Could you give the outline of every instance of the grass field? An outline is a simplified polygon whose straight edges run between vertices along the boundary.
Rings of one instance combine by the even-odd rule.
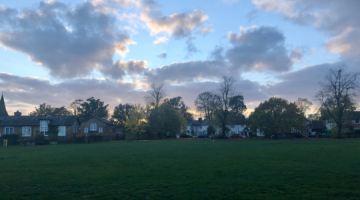
[[[187,139],[182,140],[146,141],[129,141],[88,144],[69,144],[63,145],[0,147],[0,199],[278,199],[360,199],[360,140],[307,139],[289,140],[218,140],[213,143],[207,139]]]

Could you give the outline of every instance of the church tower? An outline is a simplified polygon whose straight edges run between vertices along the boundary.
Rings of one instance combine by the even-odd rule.
[[[4,99],[2,94],[0,101],[0,117],[7,117],[8,115],[8,113],[7,113],[5,104]]]

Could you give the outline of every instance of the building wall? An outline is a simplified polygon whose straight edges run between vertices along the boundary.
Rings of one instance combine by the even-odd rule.
[[[95,118],[91,118],[91,119],[81,124],[81,130],[79,134],[77,134],[77,137],[80,137],[94,135],[102,136],[103,138],[103,140],[113,140],[115,139],[117,134],[120,135],[124,135],[122,127],[116,125],[108,124],[102,121]],[[97,125],[97,130],[95,131],[90,131],[90,126],[92,123],[96,123]],[[103,128],[103,132],[101,133],[99,133],[99,128],[101,127]],[[84,131],[85,128],[88,128],[88,132],[87,135]]]

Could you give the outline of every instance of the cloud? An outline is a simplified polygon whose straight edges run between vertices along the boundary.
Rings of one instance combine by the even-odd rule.
[[[162,16],[162,15],[159,9],[159,5],[155,1],[151,0],[144,0],[142,6],[143,10],[141,14],[141,19],[145,21],[147,25],[150,29],[153,34],[158,34],[164,32],[168,33],[168,34],[177,38],[181,38],[188,37],[191,33],[191,31],[200,26],[209,18],[207,14],[203,11],[199,10],[195,10],[191,13],[183,13],[177,14],[177,13],[166,16]]]
[[[116,80],[119,79],[124,79],[122,78],[126,75],[136,75],[141,74],[146,70],[147,62],[143,61],[130,60],[126,62],[120,61],[115,62],[114,64],[109,67],[107,67],[100,69],[100,72],[102,72],[102,74],[106,76]]]
[[[360,32],[359,30],[360,24],[360,13],[357,11],[360,6],[360,1],[356,0],[338,1],[340,0],[318,0],[314,1],[304,0],[291,1],[279,0],[253,0],[253,3],[256,5],[258,10],[262,10],[274,12],[282,14],[287,19],[297,24],[310,26],[331,36],[332,38],[325,42],[324,48],[332,52],[340,53],[341,57],[344,61],[353,60],[360,60],[360,54],[359,49],[360,41],[358,36]]]
[[[157,57],[165,59],[166,57],[167,59],[167,53],[165,52],[163,52],[159,54],[158,53]]]
[[[196,53],[201,52],[199,49],[197,49],[193,42],[193,40],[197,39],[194,37],[188,37],[187,42],[186,40],[186,44],[187,56],[185,57],[188,57]]]
[[[128,35],[120,32],[115,24],[115,16],[103,12],[99,12],[99,7],[96,3],[100,5],[103,1],[87,2],[80,4],[75,8],[71,8],[61,2],[53,1],[46,2],[40,2],[36,8],[30,9],[25,9],[20,12],[16,10],[7,8],[0,8],[0,21],[2,21],[0,28],[0,44],[10,49],[26,54],[34,62],[48,69],[53,77],[62,78],[70,78],[88,75],[96,68],[103,68],[114,65],[112,58],[115,53],[125,54],[128,50],[127,45],[134,43]],[[118,2],[126,2],[124,1],[115,1]]]
[[[290,58],[293,63],[298,62],[300,62],[304,56],[304,54],[303,50],[299,48],[296,48],[292,50],[290,56]]]
[[[224,75],[228,75],[228,67],[226,67],[226,64],[220,61],[188,61],[186,62],[173,63],[170,65],[166,65],[159,68],[155,68],[150,70],[145,73],[147,83],[160,83],[164,82],[173,83],[177,83],[192,82],[201,79],[205,79],[218,78]]]
[[[120,103],[143,103],[143,97],[146,93],[141,90],[137,90],[137,85],[134,83],[129,83],[117,81],[113,81],[108,79],[103,80],[95,79],[83,79],[69,80],[65,82],[52,84],[49,80],[30,77],[22,77],[4,73],[0,73],[0,88],[4,93],[7,108],[10,114],[18,109],[25,115],[30,111],[34,110],[33,107],[45,102],[50,105],[56,107],[63,106],[68,107],[73,100],[78,99],[82,99],[84,100],[91,97],[99,98],[107,104],[110,104],[110,111],[113,111],[114,107]],[[18,104],[24,105],[20,108],[18,108]]]
[[[292,65],[292,62],[284,45],[285,39],[284,35],[280,32],[277,28],[268,26],[263,26],[258,28],[254,27],[246,28],[240,27],[241,33],[239,34],[229,32],[228,37],[233,47],[226,51],[226,56],[232,65],[232,69],[243,71],[243,72],[252,71],[260,72],[265,71],[273,71],[277,72],[288,71]]]
[[[310,66],[304,67],[302,69],[295,71],[282,74],[277,76],[280,81],[271,85],[268,85],[262,90],[270,96],[279,96],[286,99],[293,101],[300,97],[305,98],[312,100],[317,91],[320,89],[318,83],[323,81],[330,68],[338,67],[344,64],[340,62],[335,63],[328,63]]]
[[[206,34],[214,31],[212,27],[210,26],[205,26],[207,27],[202,27],[197,30],[197,32],[205,35]]]
[[[155,44],[164,43],[168,41],[168,37],[167,39],[164,35],[164,37],[156,37],[156,40],[152,43]]]

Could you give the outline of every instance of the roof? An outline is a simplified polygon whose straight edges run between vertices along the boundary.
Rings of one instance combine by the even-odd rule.
[[[82,123],[81,124],[89,120],[94,118],[105,123],[109,125],[112,125],[119,126],[119,125],[113,122],[107,120],[103,118],[96,117],[92,117],[88,119],[82,119],[78,120]]]
[[[0,126],[36,126],[40,125],[40,120],[49,120],[50,124],[48,125],[59,126],[70,126],[74,124],[74,121],[78,121],[78,120],[77,116],[10,116],[6,117],[0,117]]]
[[[7,113],[5,104],[4,99],[2,94],[0,101],[0,117],[4,117],[8,116],[8,113]]]
[[[209,120],[204,120],[198,121],[200,120],[195,120],[190,122],[189,123],[188,121],[187,126],[208,126],[210,122]]]
[[[312,129],[325,129],[326,127],[323,122],[319,121],[312,121],[311,123]]]

